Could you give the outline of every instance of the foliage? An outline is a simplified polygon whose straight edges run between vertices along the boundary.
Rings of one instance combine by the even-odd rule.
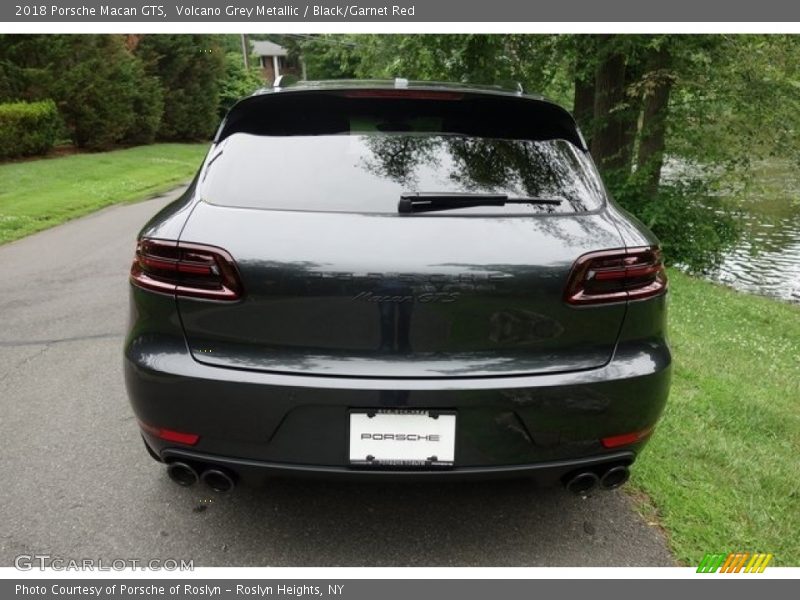
[[[138,61],[133,65],[134,75],[138,84],[132,95],[132,106],[134,117],[131,126],[124,137],[123,143],[135,145],[155,143],[164,111],[164,92],[158,80],[145,74],[143,65]]]
[[[52,98],[56,103],[68,133],[76,145],[93,150],[106,149],[118,143],[145,142],[152,141],[156,123],[160,120],[163,107],[157,82],[146,75],[140,63],[128,50],[124,35],[92,35],[0,36],[0,53],[4,59],[1,71],[9,75],[5,78],[0,74],[0,98],[34,100]]]
[[[0,104],[0,159],[41,154],[47,153],[54,145],[61,127],[61,123],[55,104],[52,100],[37,102],[20,102]]]
[[[218,117],[221,119],[232,106],[240,99],[249,95],[264,85],[262,78],[257,68],[246,69],[244,66],[241,51],[236,52],[228,52],[225,56],[225,68],[224,75],[220,82]]]
[[[661,242],[665,255],[673,262],[677,262],[692,272],[704,272],[716,266],[722,258],[721,250],[731,246],[739,237],[739,227],[737,218],[714,191],[711,183],[695,176],[662,184],[654,196],[638,187],[635,178],[627,178],[621,182],[608,181],[616,190],[615,198],[621,206],[636,216],[655,233]]]
[[[62,114],[75,142],[78,146],[94,150],[107,149],[122,141],[134,126],[136,115],[134,108],[134,98],[138,92],[137,66],[120,37],[96,35],[86,36],[64,36],[54,41],[54,46],[62,46],[58,53],[60,72],[50,84]]]
[[[301,43],[310,78],[361,77],[396,77],[492,84],[519,81],[528,90],[541,92],[566,105],[572,105],[612,194],[624,207],[653,227],[665,246],[667,259],[696,271],[708,269],[737,238],[739,229],[731,204],[716,199],[722,189],[729,198],[746,189],[752,178],[752,166],[767,156],[798,156],[800,117],[800,40],[797,36],[717,35],[335,35],[313,36]],[[662,172],[666,160],[701,167],[675,170],[666,177]]]
[[[218,114],[220,83],[224,70],[224,58],[218,38],[211,35],[147,35],[142,37],[134,52],[143,62],[146,73],[158,78],[163,89],[164,111],[158,135],[162,140],[201,140],[209,138],[218,124]]]
[[[386,78],[403,77],[409,79],[451,81],[491,85],[502,85],[515,89],[518,83],[528,90],[537,91],[546,90],[556,98],[567,99],[571,83],[564,75],[566,66],[559,38],[555,36],[458,34],[454,35],[329,35],[312,37],[301,44],[309,79],[353,77],[362,78]]]
[[[97,154],[81,153],[60,157],[0,164],[0,239],[0,243],[14,240],[115,203],[137,201],[171,189],[191,178],[207,149],[207,144],[155,144]]]

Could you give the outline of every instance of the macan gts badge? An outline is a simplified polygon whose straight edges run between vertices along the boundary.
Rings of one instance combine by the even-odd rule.
[[[548,485],[559,482],[576,493],[621,486],[662,412],[669,390],[671,357],[665,334],[667,283],[658,242],[650,232],[609,198],[571,114],[543,98],[499,89],[398,81],[307,82],[264,90],[235,104],[223,121],[202,166],[184,194],[149,221],[141,230],[131,271],[131,319],[123,356],[127,390],[148,451],[178,484],[190,485],[201,479],[216,491],[229,491],[238,481],[259,483],[271,476],[296,475],[398,480],[529,477]]]

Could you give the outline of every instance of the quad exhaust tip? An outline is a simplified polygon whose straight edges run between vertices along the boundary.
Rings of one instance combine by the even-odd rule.
[[[235,483],[232,475],[225,471],[215,468],[210,468],[203,470],[201,474],[192,466],[183,462],[178,461],[169,463],[166,468],[169,478],[177,484],[183,487],[188,487],[193,485],[199,481],[202,481],[212,490],[219,493],[227,493],[234,489]]]
[[[599,482],[599,478],[595,473],[588,471],[584,472],[580,472],[567,481],[565,485],[566,489],[572,493],[581,495],[587,493],[596,487]]]
[[[210,488],[216,492],[221,493],[226,493],[232,491],[235,486],[235,483],[232,477],[227,473],[221,470],[212,468],[204,471],[201,476],[202,481]]]
[[[581,471],[569,477],[564,484],[567,490],[578,495],[584,495],[588,493],[598,485],[605,490],[612,490],[620,487],[628,481],[630,476],[630,472],[628,466],[622,465],[608,467],[601,475],[591,471]]]
[[[194,468],[187,464],[182,462],[173,462],[166,465],[167,473],[171,480],[181,486],[186,487],[190,486],[196,483],[199,478],[197,473]]]
[[[610,490],[618,488],[627,482],[630,476],[630,472],[627,466],[618,465],[607,470],[602,476],[600,480],[600,485],[605,489]]]

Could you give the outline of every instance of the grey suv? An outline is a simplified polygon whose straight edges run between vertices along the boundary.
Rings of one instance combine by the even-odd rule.
[[[180,485],[202,480],[216,491],[228,491],[239,480],[258,481],[274,475],[408,479],[529,476],[546,483],[561,482],[574,492],[619,487],[662,412],[668,394],[671,357],[665,337],[667,283],[658,244],[652,233],[610,200],[570,113],[543,98],[507,90],[401,81],[310,82],[265,90],[237,103],[224,120],[197,175],[185,194],[154,217],[141,231],[131,272],[131,321],[124,352],[127,389],[148,450]]]

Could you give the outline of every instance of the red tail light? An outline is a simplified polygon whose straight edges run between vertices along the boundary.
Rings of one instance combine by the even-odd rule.
[[[593,252],[581,256],[574,264],[569,277],[565,295],[566,302],[573,305],[586,305],[607,303],[647,298],[664,293],[668,287],[660,248],[648,247]]]
[[[141,239],[137,245],[136,256],[131,269],[130,279],[133,284],[142,288],[154,291],[182,296],[224,301],[235,301],[242,297],[242,286],[234,260],[227,252],[219,248],[197,244],[147,239]]]

